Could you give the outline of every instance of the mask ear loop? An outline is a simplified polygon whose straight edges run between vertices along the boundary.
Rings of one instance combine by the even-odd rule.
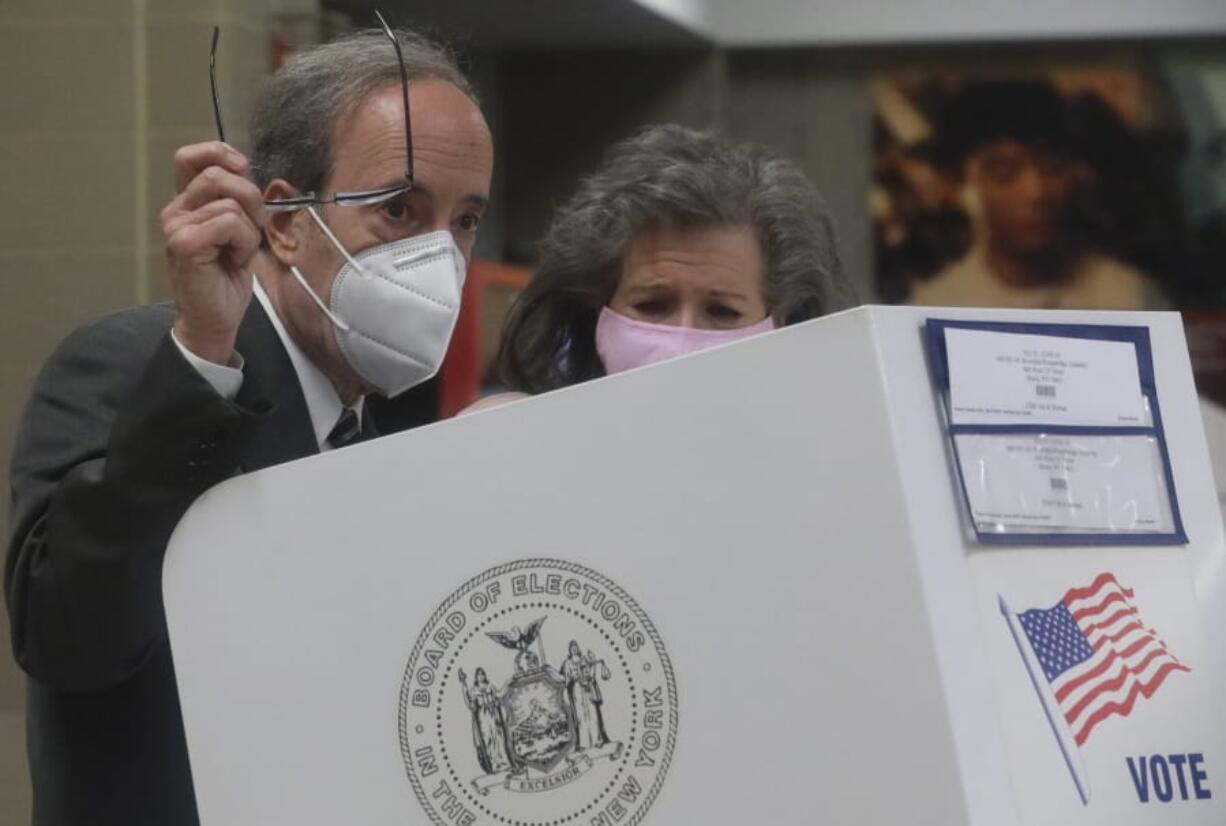
[[[343,255],[349,264],[364,275],[366,274],[364,269],[359,262],[355,260],[339,241],[326,224],[320,217],[313,206],[306,206],[307,213],[339,252]]]
[[[291,265],[290,270],[293,275],[322,312],[329,320],[335,326],[345,332],[351,331],[349,325],[333,313],[322,301],[315,292],[308,284],[299,270],[295,265]]]
[[[290,271],[323,313],[335,326],[345,332],[350,332],[350,326],[328,308],[316,293],[308,284],[298,268],[291,264]],[[333,245],[356,270],[365,274],[365,270],[349,253],[319,216],[313,206],[307,206],[305,210]]]

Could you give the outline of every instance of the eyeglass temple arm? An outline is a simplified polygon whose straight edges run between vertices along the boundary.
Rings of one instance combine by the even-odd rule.
[[[414,180],[411,122],[408,91],[408,78],[401,48],[397,37],[379,10],[375,10],[375,15],[395,48],[402,80],[402,89],[405,125],[405,133],[407,154],[406,165],[406,178],[411,184]]]
[[[219,138],[223,143],[226,141],[223,122],[220,107],[215,74],[216,53],[219,39],[219,26],[214,26],[213,30],[209,62],[210,82],[214,115]]]

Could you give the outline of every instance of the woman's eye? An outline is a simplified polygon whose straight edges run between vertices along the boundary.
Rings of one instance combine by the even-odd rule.
[[[475,231],[479,226],[481,219],[480,215],[470,213],[460,217],[457,222],[458,227],[461,231],[470,232]]]
[[[646,300],[638,302],[633,305],[635,310],[642,315],[661,315],[667,312],[669,308],[666,302],[659,300]]]
[[[731,307],[724,305],[712,305],[706,309],[709,316],[723,320],[739,320],[742,314],[737,310]]]

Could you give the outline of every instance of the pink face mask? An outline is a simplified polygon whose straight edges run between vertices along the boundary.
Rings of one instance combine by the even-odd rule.
[[[725,330],[708,330],[643,322],[626,317],[605,306],[599,315],[595,335],[597,352],[608,375],[699,351],[717,345],[736,341],[776,329],[771,317],[750,326]]]

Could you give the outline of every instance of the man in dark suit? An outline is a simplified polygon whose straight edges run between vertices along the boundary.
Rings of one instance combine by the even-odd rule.
[[[15,444],[12,469],[13,527],[5,570],[15,658],[30,676],[28,733],[35,825],[194,824],[198,822],[161,596],[161,566],[168,538],[183,513],[204,490],[225,478],[344,445],[361,435],[366,393],[393,393],[424,379],[445,347],[459,287],[486,199],[492,170],[491,138],[467,82],[444,51],[409,32],[399,33],[409,82],[402,86],[400,65],[383,32],[365,32],[294,57],[270,82],[255,113],[252,160],[220,141],[184,147],[174,157],[177,193],[162,213],[174,304],[121,311],[76,330],[58,347],[37,380]],[[369,293],[369,283],[394,281],[405,250],[454,297],[417,310],[420,297]],[[412,112],[411,150],[404,101]],[[381,351],[365,339],[385,335]]]

